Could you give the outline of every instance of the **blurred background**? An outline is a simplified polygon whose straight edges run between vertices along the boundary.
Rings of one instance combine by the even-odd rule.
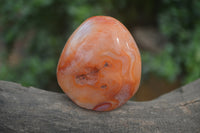
[[[142,79],[140,89],[133,99],[137,101],[144,101],[153,99],[178,87],[200,78],[200,0],[110,0],[103,0],[99,1],[93,0],[0,0],[0,80],[4,80],[18,82],[25,86],[32,86],[50,91],[62,92],[57,83],[56,76],[56,69],[58,60],[65,43],[74,30],[85,20],[89,17],[97,15],[105,15],[114,17],[123,23],[133,35],[141,51],[142,61]]]

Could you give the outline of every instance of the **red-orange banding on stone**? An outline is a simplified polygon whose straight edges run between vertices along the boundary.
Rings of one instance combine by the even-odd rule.
[[[58,63],[57,70],[57,76],[58,84],[67,95],[78,105],[84,108],[99,111],[107,111],[112,110],[124,104],[135,94],[138,89],[140,83],[141,75],[141,60],[140,53],[136,44],[132,36],[125,26],[117,20],[111,17],[105,16],[96,16],[88,19],[79,26],[73,33],[68,40],[62,52]]]

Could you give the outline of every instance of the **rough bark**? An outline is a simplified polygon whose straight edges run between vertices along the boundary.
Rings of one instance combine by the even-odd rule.
[[[83,109],[74,104],[65,94],[51,92],[31,87],[27,88],[15,83],[4,81],[0,81],[0,132],[29,132],[54,133],[71,132],[100,133],[109,133],[111,132],[116,133],[129,132],[133,133],[138,132],[168,132],[170,133],[175,132],[186,133],[190,132],[194,133],[200,132],[200,79],[196,81],[151,101],[145,102],[137,102],[129,101],[123,106],[115,110],[108,112],[96,112]]]

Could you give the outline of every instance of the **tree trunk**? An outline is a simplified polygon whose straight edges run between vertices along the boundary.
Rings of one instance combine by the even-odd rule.
[[[99,112],[83,109],[74,104],[65,94],[60,93],[50,92],[32,87],[24,87],[15,83],[4,81],[0,81],[0,133],[15,132],[57,133],[68,132],[101,133],[123,133],[129,132],[133,133],[144,132],[168,132],[170,133],[175,132],[186,133],[190,132],[195,133],[200,132],[200,79],[196,81],[169,93],[151,101],[145,102],[138,102],[130,101],[118,109],[108,112]]]

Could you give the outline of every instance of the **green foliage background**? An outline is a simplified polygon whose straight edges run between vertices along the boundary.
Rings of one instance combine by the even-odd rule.
[[[54,90],[57,88],[56,71],[57,62],[63,47],[69,36],[73,31],[79,25],[87,18],[96,15],[109,15],[118,19],[130,29],[136,24],[147,25],[156,25],[164,35],[168,38],[169,42],[161,53],[157,54],[146,52],[142,52],[143,68],[143,75],[147,75],[149,73],[155,73],[159,76],[164,77],[170,81],[174,81],[178,78],[182,79],[183,83],[187,83],[200,77],[200,11],[200,1],[196,0],[191,1],[185,0],[163,0],[159,2],[155,0],[150,1],[148,0],[141,1],[137,0],[104,0],[100,1],[92,0],[19,0],[1,0],[0,3],[0,38],[6,47],[6,51],[0,54],[0,80],[9,80],[21,83],[29,87],[30,85],[41,88],[47,88],[50,90]],[[28,37],[31,33],[31,36],[22,52],[23,57],[18,65],[13,66],[8,64],[8,58],[13,48],[16,41]]]
[[[153,72],[160,76],[167,78],[169,81],[173,81],[179,78],[181,79],[183,84],[188,83],[200,77],[200,11],[199,13],[200,5],[200,1],[196,0],[191,1],[185,0],[163,0],[161,12],[158,16],[157,21],[158,19],[158,25],[162,33],[166,36],[169,41],[164,50],[161,54],[155,55],[151,55],[148,53],[144,53],[143,58],[143,62],[145,66],[148,66],[145,72]]]

